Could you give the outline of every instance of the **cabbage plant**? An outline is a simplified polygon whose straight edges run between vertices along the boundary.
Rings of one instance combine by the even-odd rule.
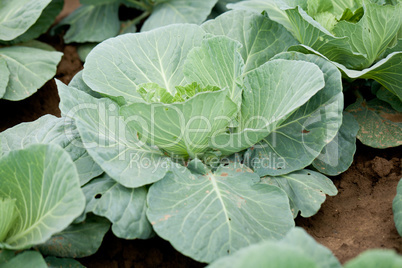
[[[243,11],[232,11],[199,26],[192,24],[175,24],[140,33],[123,35],[103,41],[88,55],[84,68],[68,86],[56,80],[61,99],[60,108],[67,121],[73,119],[87,153],[107,174],[90,182],[83,187],[87,200],[87,212],[105,216],[113,223],[112,230],[117,236],[127,238],[148,238],[153,230],[182,253],[202,262],[210,262],[246,246],[268,238],[279,239],[295,225],[293,219],[299,212],[306,217],[315,214],[325,199],[325,194],[335,195],[337,191],[331,180],[316,171],[306,169],[336,136],[342,124],[343,97],[340,71],[335,66],[318,56],[285,51],[297,42],[286,29],[266,16]],[[114,211],[107,210],[111,203]]]
[[[15,101],[25,99],[33,94],[50,79],[55,75],[57,65],[61,59],[62,53],[56,52],[54,48],[44,43],[34,40],[42,34],[46,32],[62,9],[64,1],[60,0],[4,0],[0,6],[0,98]]]
[[[284,25],[302,45],[291,49],[320,55],[331,61],[349,78],[358,78],[373,79],[379,82],[388,90],[402,100],[402,89],[400,84],[402,67],[401,62],[402,53],[401,48],[402,4],[398,1],[353,0],[349,1],[330,1],[290,0],[246,0],[229,6],[234,9],[245,9],[260,12],[265,11],[271,19]]]
[[[401,86],[402,60],[401,34],[402,24],[402,4],[398,1],[353,0],[349,1],[277,0],[247,0],[228,5],[229,8],[237,10],[247,10],[259,13],[264,12],[273,20],[283,25],[301,44],[288,48],[291,50],[319,55],[338,67],[349,82],[357,78],[368,80],[367,84],[359,83],[357,88],[362,88],[359,93],[354,85],[352,89],[359,98],[354,104],[347,108],[347,112],[352,113],[360,126],[356,137],[366,145],[377,148],[384,148],[400,146],[402,125],[396,120],[389,119],[402,112],[402,90]],[[348,132],[353,135],[355,129],[349,128]],[[372,78],[376,83],[370,82]]]

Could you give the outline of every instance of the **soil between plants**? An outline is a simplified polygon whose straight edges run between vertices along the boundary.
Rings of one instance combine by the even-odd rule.
[[[358,142],[358,147],[352,166],[344,173],[339,176],[332,178],[339,191],[338,195],[334,197],[328,197],[321,209],[315,216],[305,219],[299,216],[296,220],[296,224],[302,227],[320,243],[329,248],[343,264],[347,261],[368,249],[374,248],[393,249],[402,254],[402,239],[395,229],[392,210],[392,201],[396,194],[396,188],[399,180],[402,176],[401,167],[402,152],[401,147],[382,150],[370,148]],[[147,240],[128,240],[118,239],[110,231],[106,236],[101,247],[95,255],[78,260],[85,266],[98,268],[131,267],[202,267],[206,265],[198,263],[179,253],[167,242],[158,237]],[[54,80],[50,80],[36,93],[26,100],[15,102],[0,100],[0,132],[22,122],[33,121],[46,114],[61,115],[58,108],[59,98]],[[56,49],[65,53],[58,67],[56,78],[67,84],[77,72],[83,68],[76,51],[76,46],[63,44],[61,37],[42,36],[41,40],[53,45]],[[66,8],[72,10],[71,5],[77,5],[77,0],[68,1]]]

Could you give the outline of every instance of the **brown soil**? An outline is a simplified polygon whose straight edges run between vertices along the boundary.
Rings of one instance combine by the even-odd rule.
[[[374,149],[363,145],[359,143],[353,164],[347,171],[337,177],[333,178],[339,192],[336,196],[327,198],[321,209],[315,216],[306,219],[299,217],[295,222],[302,227],[320,243],[331,249],[338,259],[343,263],[356,256],[367,249],[376,248],[385,248],[394,249],[402,254],[402,239],[397,232],[394,224],[392,208],[392,201],[396,194],[397,185],[401,177],[401,160],[402,152],[400,147],[383,150]]]
[[[320,211],[313,217],[306,219],[300,217],[295,220],[297,224],[305,229],[320,243],[332,250],[342,263],[356,256],[363,251],[370,248],[390,248],[402,253],[402,239],[398,234],[394,225],[392,210],[392,201],[396,193],[397,183],[402,176],[401,171],[401,152],[400,147],[391,149],[381,150],[374,149],[358,144],[357,153],[353,164],[348,171],[337,177],[333,178],[339,192],[337,196],[327,198]],[[99,251],[94,255],[80,260],[85,266],[98,268],[107,267],[198,267],[205,266],[180,254],[167,242],[159,238],[155,238],[148,240],[126,240],[118,239],[108,232]],[[60,112],[58,108],[59,98],[54,80],[48,82],[35,94],[26,100],[15,102],[0,100],[0,132],[21,122],[26,122],[35,120],[41,116],[48,113],[60,116]],[[79,60],[75,46],[63,45],[60,38],[44,38],[58,50],[63,51],[64,55],[57,71],[56,78],[67,84],[77,72],[82,69],[82,64]],[[72,0],[73,4],[77,4],[77,0]]]

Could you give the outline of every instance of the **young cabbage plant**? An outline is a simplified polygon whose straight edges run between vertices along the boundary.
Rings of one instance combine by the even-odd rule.
[[[294,225],[293,217],[300,211],[306,216],[314,215],[326,194],[336,195],[336,188],[329,179],[318,173],[304,169],[318,157],[325,146],[333,140],[341,126],[343,103],[341,75],[336,67],[318,56],[285,51],[297,42],[286,29],[266,16],[243,11],[232,11],[200,26],[192,24],[176,24],[141,33],[123,35],[103,41],[88,56],[82,72],[78,74],[68,86],[56,80],[61,99],[60,108],[63,115],[74,120],[84,145],[92,159],[106,171],[107,177],[90,182],[87,186],[89,212],[102,213],[111,220],[116,215],[97,209],[92,194],[106,192],[112,187],[101,185],[114,183],[121,189],[138,189],[145,198],[137,198],[138,215],[146,221],[136,221],[143,231],[132,236],[149,236],[148,227],[152,226],[154,231],[182,253],[202,262],[210,262],[246,246],[268,238],[279,239]],[[129,237],[119,225],[114,223],[116,232],[121,237]],[[295,199],[298,194],[315,197]],[[119,196],[110,194],[105,200],[111,200]],[[308,190],[303,187],[303,180],[308,180]],[[292,186],[297,193],[288,192]],[[143,212],[145,203],[147,220]]]
[[[350,78],[373,79],[379,82],[388,90],[402,101],[402,93],[401,80],[402,66],[401,62],[402,54],[401,40],[402,36],[402,4],[398,1],[381,1],[361,0],[345,1],[275,0],[260,1],[254,0],[247,0],[228,6],[233,9],[244,9],[256,12],[266,12],[270,18],[286,27],[301,44],[290,49],[308,53],[315,53],[333,62],[342,72],[345,76]]]
[[[39,41],[33,40],[48,30],[63,7],[63,0],[19,0],[15,1],[7,0],[2,2],[0,9],[0,90],[0,98],[15,101],[25,99],[33,94],[50,79],[55,75],[57,65],[61,59],[62,53],[56,52],[54,48]]]

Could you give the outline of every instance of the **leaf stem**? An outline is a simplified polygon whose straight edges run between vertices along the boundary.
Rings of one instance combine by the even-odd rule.
[[[126,28],[127,28],[133,25],[135,25],[142,21],[142,20],[150,15],[150,12],[148,11],[143,12],[140,16],[139,16],[130,21],[126,22],[128,23],[123,26]]]

